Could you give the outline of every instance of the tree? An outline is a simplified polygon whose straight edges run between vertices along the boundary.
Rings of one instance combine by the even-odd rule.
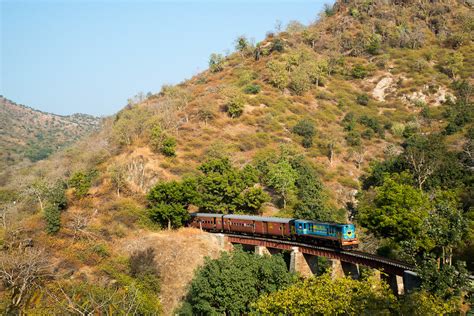
[[[303,141],[302,143],[303,147],[308,148],[312,146],[312,139],[315,134],[315,129],[314,124],[311,120],[303,119],[298,122],[293,128],[293,132],[297,134],[298,135],[303,137]]]
[[[120,197],[120,194],[121,190],[125,189],[127,184],[126,177],[126,172],[124,167],[120,165],[115,163],[110,166],[108,170],[110,175],[111,183],[115,190],[118,197]]]
[[[411,168],[417,182],[419,189],[422,189],[423,185],[428,179],[438,168],[442,152],[445,152],[442,141],[438,135],[425,136],[419,135],[414,135],[407,140],[405,147],[404,157]]]
[[[69,180],[69,185],[70,187],[75,189],[75,193],[76,197],[81,198],[85,196],[88,192],[92,184],[92,180],[96,177],[98,171],[92,170],[86,172],[82,171],[78,171],[73,174]]]
[[[234,95],[236,96],[231,97],[229,101],[227,102],[226,107],[226,111],[231,118],[236,118],[242,115],[244,109],[244,105],[245,101],[243,97],[239,95]]]
[[[460,52],[455,52],[450,54],[445,58],[445,59],[441,67],[442,71],[450,77],[454,79],[456,78],[458,73],[462,69],[463,65],[464,55]]]
[[[225,58],[220,54],[218,54],[212,53],[209,60],[209,67],[211,72],[219,72],[223,70]]]
[[[57,233],[60,229],[61,225],[61,212],[56,204],[51,204],[50,202],[44,209],[44,218],[46,222],[46,230],[48,234],[53,234]]]
[[[154,186],[149,192],[147,196],[148,202],[150,207],[156,207],[162,203],[169,204],[178,204],[186,208],[191,204],[194,203],[196,198],[197,184],[196,180],[192,178],[187,178],[180,182],[174,181],[160,183]]]
[[[170,136],[166,136],[162,143],[161,152],[164,155],[168,157],[172,157],[176,156],[176,143],[177,145],[176,139]]]
[[[163,226],[167,226],[170,231],[172,227],[174,228],[178,228],[182,226],[190,217],[188,211],[180,204],[165,204],[163,202],[153,206],[149,210],[149,215],[152,220],[159,223]]]
[[[289,197],[294,193],[295,188],[295,183],[297,179],[298,175],[291,165],[287,159],[281,159],[278,163],[274,164],[269,167],[269,171],[267,177],[267,184],[274,189],[281,196],[283,203],[283,208],[286,208]]]
[[[365,78],[368,74],[366,67],[360,64],[356,64],[352,69],[352,76],[357,79],[361,79]]]
[[[268,294],[261,296],[256,303],[252,304],[258,314],[269,315],[351,315],[390,314],[396,302],[396,299],[387,286],[374,278],[360,281],[349,278],[340,278],[332,280],[328,273],[318,277],[313,277],[297,283],[287,288]]]
[[[365,192],[362,197],[358,209],[358,219],[360,224],[366,227],[377,236],[388,238],[392,238],[397,242],[409,240],[417,240],[423,232],[425,223],[429,215],[430,203],[429,199],[421,190],[414,188],[410,182],[412,178],[408,173],[404,172],[400,174],[385,174],[382,185],[374,188],[374,192]]]
[[[213,314],[239,315],[249,313],[251,303],[257,300],[260,295],[273,292],[289,285],[295,281],[295,275],[287,271],[286,264],[281,256],[260,256],[244,252],[239,248],[230,253],[223,252],[219,259],[206,258],[203,266],[198,269],[192,281],[184,304],[180,314],[206,315]]]
[[[9,295],[10,304],[7,308],[7,314],[17,314],[21,306],[25,303],[29,296],[41,283],[43,279],[49,275],[49,264],[46,256],[43,250],[28,247],[26,248],[21,248],[4,250],[0,252],[0,279]]]
[[[245,36],[242,35],[238,37],[235,42],[235,49],[240,52],[241,56],[243,57],[248,53],[251,48],[251,45],[248,40]]]
[[[298,172],[298,177],[295,182],[297,190],[297,202],[294,209],[294,216],[298,218],[303,219],[326,221],[336,221],[335,214],[331,213],[326,206],[327,198],[323,190],[323,185],[318,176],[313,166],[307,161],[301,158],[299,158],[292,161],[292,166]]]
[[[299,67],[293,71],[290,75],[290,80],[289,85],[288,87],[297,95],[301,95],[306,92],[311,88],[311,80],[305,68],[303,67]]]
[[[287,87],[290,80],[288,73],[285,68],[285,64],[273,61],[271,61],[267,63],[267,68],[269,72],[269,82],[275,87],[281,90],[282,90]]]

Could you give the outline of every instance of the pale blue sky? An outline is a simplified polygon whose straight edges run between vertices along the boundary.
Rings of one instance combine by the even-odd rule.
[[[179,82],[207,68],[208,57],[211,53],[232,50],[235,38],[242,34],[257,41],[263,39],[266,32],[274,29],[277,19],[284,24],[292,20],[298,20],[305,24],[315,20],[326,1],[314,0],[272,1],[268,0],[240,1],[138,1],[32,0],[0,0],[1,20],[1,63],[0,94],[16,102],[42,110],[59,114],[86,113],[96,115],[106,115],[113,114],[125,105],[127,99],[140,91],[158,92],[162,84]]]

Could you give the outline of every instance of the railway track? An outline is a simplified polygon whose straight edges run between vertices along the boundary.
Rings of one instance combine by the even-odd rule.
[[[359,251],[338,249],[320,246],[294,241],[276,239],[236,234],[228,234],[224,233],[224,235],[228,237],[230,242],[252,245],[257,245],[285,250],[290,250],[294,247],[298,247],[302,253],[318,256],[322,256],[333,259],[339,259],[339,260],[356,264],[360,264],[383,271],[387,273],[402,276],[405,271],[414,271],[416,266],[408,264],[408,263],[379,256]]]

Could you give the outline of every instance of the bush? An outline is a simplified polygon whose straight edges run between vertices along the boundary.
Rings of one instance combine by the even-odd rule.
[[[244,87],[244,93],[249,94],[258,94],[260,92],[261,88],[258,84],[248,84],[248,85]]]
[[[289,82],[289,76],[284,64],[272,61],[271,61],[267,63],[267,68],[269,71],[269,82],[275,87],[281,90],[282,90],[287,87],[287,86]]]
[[[293,132],[298,135],[300,136],[307,137],[313,137],[315,134],[315,127],[313,122],[309,120],[305,119],[298,121],[298,123],[293,127]]]
[[[294,71],[293,71],[290,77],[290,80],[289,87],[295,94],[300,95],[307,91],[311,88],[311,81],[309,76],[305,69],[301,67],[299,67]]]
[[[92,171],[85,172],[79,171],[74,173],[69,180],[69,186],[75,189],[75,193],[74,191],[76,197],[81,198],[85,196],[92,185],[92,181],[97,175],[97,171],[95,170],[90,170]]]
[[[190,215],[184,207],[180,204],[171,204],[159,203],[151,208],[149,212],[150,218],[154,221],[160,223],[164,227],[168,227],[168,229],[182,227],[184,223],[188,220]]]
[[[283,52],[284,50],[284,43],[281,39],[277,38],[275,38],[272,43],[271,51]]]
[[[349,146],[356,147],[361,145],[361,137],[359,133],[355,131],[352,131],[348,133],[345,138]]]
[[[365,78],[368,74],[368,71],[366,67],[360,64],[358,64],[354,66],[352,70],[352,76],[357,79],[361,79]]]
[[[176,149],[176,140],[172,137],[167,136],[163,141],[161,149],[162,154],[169,157],[172,157],[176,155],[175,151]]]
[[[48,204],[44,209],[44,218],[46,222],[46,232],[49,234],[53,234],[57,233],[60,229],[61,225],[61,213],[58,206],[54,204]]]
[[[356,101],[359,105],[367,106],[369,102],[369,96],[366,94],[361,94],[357,96]]]
[[[209,68],[211,72],[219,72],[223,70],[225,58],[220,54],[218,54],[212,53],[209,60]]]
[[[157,276],[159,275],[156,264],[155,259],[155,252],[153,248],[150,247],[144,250],[138,250],[132,253],[129,259],[129,265],[130,273],[133,277],[138,278],[148,275],[153,275]]]
[[[233,96],[226,105],[226,111],[231,118],[236,118],[242,115],[244,108],[244,99],[240,96]]]

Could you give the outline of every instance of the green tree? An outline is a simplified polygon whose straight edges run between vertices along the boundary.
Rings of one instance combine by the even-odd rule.
[[[360,224],[366,227],[377,236],[388,238],[392,238],[398,242],[409,240],[416,240],[424,229],[424,224],[428,218],[430,206],[430,202],[428,198],[421,190],[414,188],[410,182],[412,177],[405,172],[401,174],[384,175],[383,185],[374,188],[374,192],[365,192],[362,197],[358,209],[358,219]]]
[[[180,182],[177,181],[163,182],[156,185],[150,190],[147,196],[148,202],[150,207],[154,207],[162,203],[169,204],[177,204],[182,205],[185,209],[191,204],[195,203],[197,196],[197,181],[193,178],[187,178]]]
[[[231,118],[236,118],[242,115],[244,108],[245,101],[243,97],[239,95],[234,95],[236,96],[231,97],[229,101],[227,102],[226,107],[226,111]]]
[[[288,85],[290,80],[287,70],[285,69],[285,65],[282,63],[277,62],[273,61],[271,61],[267,63],[267,67],[269,74],[269,82],[275,87],[281,90],[285,89]]]
[[[168,157],[172,157],[176,156],[176,146],[177,144],[176,139],[170,136],[167,136],[163,141],[162,143],[161,152],[164,155]]]
[[[196,273],[193,279],[185,302],[180,314],[207,315],[221,314],[232,315],[246,314],[250,312],[250,304],[258,299],[261,295],[273,292],[285,287],[294,282],[296,276],[287,271],[286,264],[281,256],[260,256],[244,252],[239,248],[230,253],[222,253],[220,258],[214,260],[207,258],[204,264]]]
[[[307,279],[299,282],[289,287],[276,292],[261,296],[252,306],[258,314],[269,315],[369,315],[373,313],[379,315],[386,315],[390,314],[396,302],[396,299],[387,286],[381,283],[374,278],[370,278],[367,280],[360,281],[349,278],[340,278],[332,280],[329,274],[324,275]]]
[[[352,69],[352,76],[357,79],[361,79],[365,78],[368,74],[368,71],[365,66],[364,66],[360,64],[356,64]]]
[[[298,122],[293,128],[293,132],[297,134],[298,135],[303,137],[303,139],[302,143],[303,147],[308,148],[312,146],[312,140],[315,134],[315,127],[313,122],[309,120],[305,119],[303,119]]]
[[[250,53],[252,48],[250,43],[246,37],[242,35],[237,38],[235,42],[235,49],[240,52],[241,56],[243,57]]]
[[[224,68],[224,64],[225,60],[224,55],[212,53],[209,60],[209,68],[211,72],[219,72],[223,70]]]
[[[68,182],[70,187],[75,189],[74,193],[76,197],[81,198],[85,196],[88,192],[92,184],[93,179],[97,176],[97,171],[93,170],[91,170],[86,172],[82,171],[78,171],[74,173],[71,177]]]
[[[311,86],[311,81],[310,77],[307,72],[307,70],[303,67],[297,67],[290,75],[290,81],[288,87],[297,95],[301,95],[310,90]]]
[[[336,218],[336,214],[330,212],[327,206],[327,197],[324,192],[324,188],[314,168],[309,162],[302,158],[299,158],[292,161],[292,166],[299,173],[295,183],[297,190],[297,202],[294,209],[294,214],[296,218],[304,219],[326,221],[334,221],[341,220],[340,218]]]
[[[286,208],[287,204],[289,198],[293,195],[296,188],[295,183],[299,174],[294,170],[289,161],[285,159],[281,159],[278,163],[272,164],[269,168],[267,178],[267,184],[271,187],[281,196],[283,204],[283,208]]]
[[[57,233],[60,229],[61,225],[61,212],[58,206],[55,204],[49,203],[44,209],[44,218],[46,222],[46,232],[49,234],[53,234]]]
[[[190,217],[188,211],[180,204],[166,204],[162,202],[152,206],[149,210],[149,215],[152,220],[159,223],[163,226],[167,226],[168,229],[181,227]]]

